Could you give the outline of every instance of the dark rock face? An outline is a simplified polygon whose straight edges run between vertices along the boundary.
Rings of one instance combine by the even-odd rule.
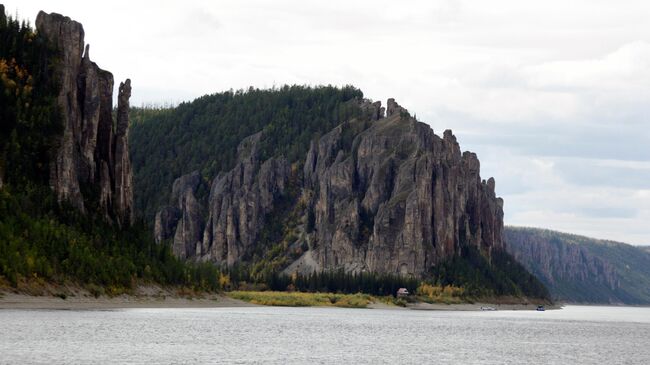
[[[51,162],[50,173],[50,184],[60,200],[66,200],[82,211],[86,210],[85,198],[97,199],[107,219],[116,221],[119,225],[130,225],[133,220],[133,209],[132,176],[128,149],[129,99],[131,92],[130,80],[120,84],[118,100],[118,112],[116,127],[114,127],[112,112],[113,78],[112,74],[99,68],[89,57],[89,46],[84,47],[84,31],[81,24],[59,14],[48,14],[41,11],[36,18],[36,29],[60,49],[61,59],[55,72],[61,86],[58,98],[58,103],[63,114],[64,129],[56,155]],[[84,196],[85,190],[98,191],[99,196]]]
[[[259,142],[262,137],[261,132],[244,139],[238,148],[238,162],[234,169],[215,178],[212,184],[209,200],[209,213],[200,253],[197,249],[197,257],[228,265],[232,265],[239,261],[248,251],[252,249],[265,222],[266,216],[273,208],[275,203],[282,195],[286,186],[290,171],[288,162],[283,158],[271,158],[264,162],[259,161]]]
[[[155,217],[154,230],[154,236],[156,243],[160,243],[164,240],[168,239],[174,236],[177,225],[181,215],[181,213],[179,209],[173,206],[167,206],[158,211]]]
[[[350,153],[339,149],[343,128],[339,127],[323,137],[310,151],[305,166],[305,179],[307,186],[315,194],[311,204],[315,218],[314,232],[311,241],[314,257],[321,267],[421,275],[439,260],[459,251],[461,244],[474,245],[489,252],[490,248],[502,246],[503,201],[495,196],[493,178],[487,183],[479,177],[479,162],[475,154],[467,152],[461,155],[460,149],[451,131],[446,131],[443,138],[437,137],[429,127],[408,116],[407,111],[389,99],[385,118],[376,122],[355,137]]]
[[[127,79],[124,83],[120,83],[118,98],[117,119],[115,133],[113,140],[114,149],[113,192],[113,200],[118,219],[131,222],[133,218],[133,196],[132,173],[131,164],[129,154],[128,138],[129,120],[129,99],[131,95],[131,90],[130,79]]]
[[[201,179],[197,172],[179,177],[173,184],[171,198],[172,206],[165,207],[157,213],[155,220],[155,239],[159,242],[173,237],[173,252],[180,257],[214,261],[222,264],[233,265],[253,247],[264,224],[266,216],[273,208],[275,202],[283,193],[289,174],[289,166],[286,160],[273,158],[261,163],[259,159],[259,144],[262,134],[258,133],[243,140],[238,147],[238,162],[234,169],[216,177],[213,181],[209,197],[207,218],[205,222],[202,214],[203,210],[195,195]]]
[[[175,255],[182,258],[195,257],[197,246],[200,250],[200,242],[202,238],[204,226],[202,209],[196,197],[196,193],[202,182],[200,174],[196,171],[189,174],[181,176],[175,180],[172,188],[171,205],[165,207],[156,214],[154,226],[154,237],[157,243],[169,239],[173,239],[172,248]]]
[[[298,238],[296,242],[307,242],[308,250],[291,266],[314,270],[343,268],[348,271],[366,271],[423,275],[439,261],[459,252],[463,245],[473,245],[488,254],[493,247],[503,247],[503,201],[495,196],[495,180],[482,181],[479,174],[480,164],[475,154],[461,151],[452,131],[445,131],[443,138],[436,136],[428,125],[418,122],[390,98],[386,110],[377,102],[363,101],[360,106],[367,117],[343,123],[314,142],[305,157],[302,173],[292,170],[285,158],[259,159],[258,144],[265,137],[260,133],[250,136],[240,144],[237,164],[233,170],[218,175],[213,181],[207,209],[208,215],[200,248],[195,247],[195,236],[185,241],[187,257],[199,260],[207,260],[230,266],[244,260],[257,243],[267,215],[285,199],[289,181],[296,175],[301,193],[294,203]],[[163,239],[171,237],[171,212],[160,211],[156,220],[157,231]],[[175,229],[175,238],[185,229],[180,222]],[[175,182],[172,199],[177,199]],[[197,227],[203,222],[197,217]]]

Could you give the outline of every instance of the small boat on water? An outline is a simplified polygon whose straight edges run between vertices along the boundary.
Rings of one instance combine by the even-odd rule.
[[[542,305],[538,305],[536,309],[538,311],[545,311],[545,307]]]

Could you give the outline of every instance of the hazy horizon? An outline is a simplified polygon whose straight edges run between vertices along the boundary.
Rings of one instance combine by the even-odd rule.
[[[452,128],[462,148],[479,154],[482,178],[496,177],[497,194],[505,198],[505,225],[537,227],[635,244],[650,245],[650,133],[649,127],[650,103],[650,3],[632,0],[623,4],[604,1],[548,2],[534,4],[511,1],[420,1],[404,3],[331,1],[322,3],[244,1],[240,2],[198,1],[143,3],[120,1],[102,4],[73,1],[4,1],[7,11],[33,23],[39,10],[61,13],[83,24],[92,59],[102,68],[114,71],[115,80],[133,79],[132,105],[178,102],[221,91],[253,87],[266,88],[288,84],[350,84],[360,88],[368,98],[384,102],[391,96],[439,134]]]

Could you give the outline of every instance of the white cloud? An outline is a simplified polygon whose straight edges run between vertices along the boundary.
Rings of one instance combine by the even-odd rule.
[[[647,90],[650,79],[650,45],[642,40],[624,45],[613,52],[601,58],[582,60],[557,61],[526,67],[530,87],[543,88],[552,90],[559,89],[566,89],[571,90],[582,89],[588,91],[597,90],[621,91],[626,93],[638,90]]]

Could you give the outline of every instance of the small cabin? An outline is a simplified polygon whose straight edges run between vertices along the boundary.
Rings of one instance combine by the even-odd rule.
[[[396,296],[399,297],[405,297],[409,295],[409,291],[405,288],[399,288],[397,291]]]

